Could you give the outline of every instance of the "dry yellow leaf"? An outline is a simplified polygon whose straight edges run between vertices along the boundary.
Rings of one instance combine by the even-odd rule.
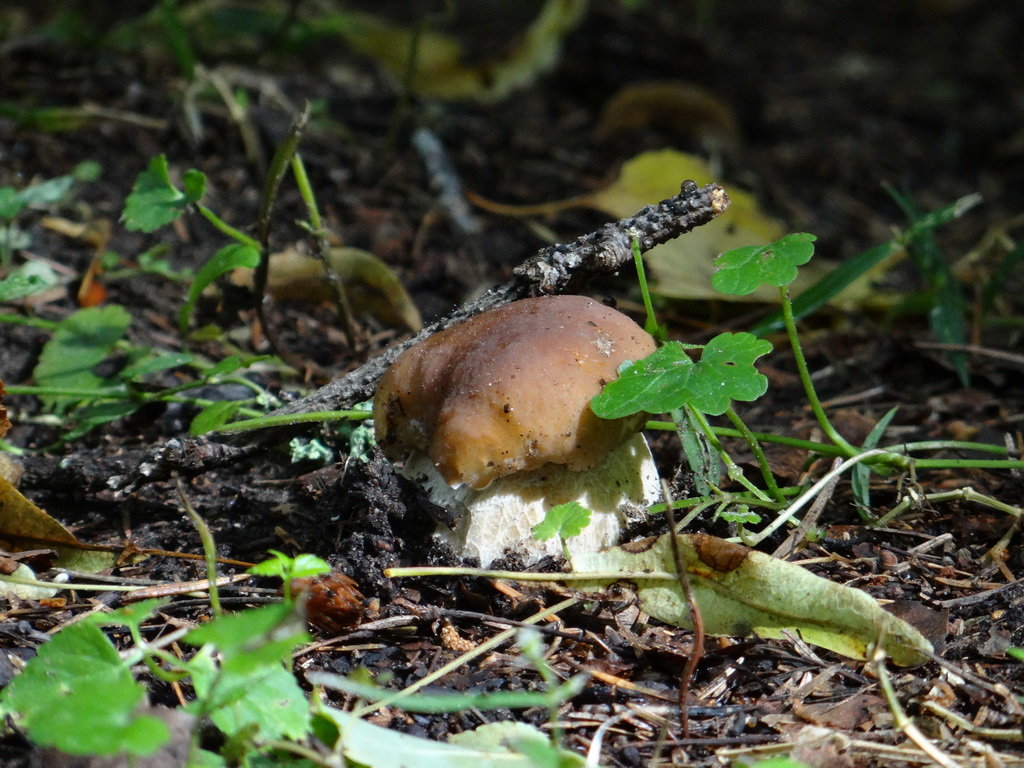
[[[729,209],[715,220],[677,239],[653,249],[644,256],[650,274],[652,291],[658,295],[682,299],[726,299],[712,287],[713,259],[721,253],[736,247],[774,242],[786,231],[781,222],[763,213],[752,195],[731,185],[725,185],[731,201]],[[645,205],[659,202],[678,193],[681,182],[690,178],[702,186],[715,180],[707,163],[699,157],[674,150],[668,149],[642,153],[623,164],[619,177],[612,185],[585,198],[586,204],[617,218],[632,215]],[[764,287],[747,297],[728,297],[728,300],[775,301],[778,295],[777,289]],[[813,262],[801,269],[801,278],[807,285],[821,275]]]
[[[111,566],[116,558],[113,552],[87,550],[78,547],[78,539],[60,523],[26,498],[9,482],[0,475],[0,545],[11,552],[26,549],[51,548],[57,550],[59,566],[85,571],[98,571]]]
[[[405,80],[410,52],[416,47],[416,67],[412,80],[413,88],[422,95],[445,99],[474,99],[485,101],[501,99],[517,88],[527,85],[556,64],[561,53],[562,38],[580,21],[587,6],[587,0],[547,0],[534,20],[505,55],[480,63],[471,63],[457,38],[436,31],[402,26],[370,14],[346,13],[342,19],[333,23],[334,30],[354,48],[375,58],[388,68],[397,79]]]
[[[340,247],[330,249],[327,257],[329,265],[344,286],[350,306],[357,316],[370,315],[388,326],[403,328],[416,332],[422,328],[421,315],[393,269],[371,253],[356,248]],[[335,297],[334,290],[327,277],[323,264],[317,259],[293,249],[271,254],[267,290],[274,299],[316,302],[333,301]],[[234,272],[232,278],[237,285],[252,286],[252,270],[241,268]]]

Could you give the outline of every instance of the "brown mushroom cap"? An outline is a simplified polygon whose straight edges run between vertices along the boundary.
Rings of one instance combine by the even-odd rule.
[[[578,471],[596,466],[618,444],[642,427],[644,414],[617,420],[600,420],[588,406],[606,382],[614,379],[622,362],[644,358],[657,348],[653,338],[624,314],[583,296],[552,296],[518,301],[485,313],[432,336],[403,353],[382,378],[374,402],[376,439],[388,456],[399,460],[415,448],[427,453],[449,485],[463,483],[474,489],[484,488],[495,479],[514,472],[536,469],[551,462]]]

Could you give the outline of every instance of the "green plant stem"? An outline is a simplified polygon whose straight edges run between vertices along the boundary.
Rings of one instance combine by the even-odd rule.
[[[271,213],[281,183],[298,148],[311,113],[311,107],[308,100],[292,123],[287,133],[276,149],[269,166],[261,193],[260,207],[257,217],[257,227],[258,238],[263,245],[264,257],[268,253]],[[264,283],[258,286],[258,295],[262,299],[267,270],[264,266],[262,278]]]
[[[788,286],[782,286],[780,290],[784,325],[794,356],[800,378],[810,405],[815,416],[825,435],[842,450],[842,455],[849,457],[855,456],[859,450],[846,441],[831,424],[816,392],[800,342],[795,323],[792,304],[789,294]]]
[[[212,533],[205,521],[195,510],[186,495],[186,490],[183,480],[179,477],[177,481],[177,489],[182,505],[196,528],[202,544],[205,557],[211,609],[215,616],[221,616],[223,612],[219,597],[219,590],[217,584],[217,566],[216,547]]]
[[[828,455],[842,455],[841,449],[831,444],[822,443],[796,438],[768,433],[751,431],[750,434],[760,441],[779,444]],[[728,427],[712,426],[711,428],[714,434],[720,437],[744,438],[744,434],[740,430]],[[650,420],[645,423],[645,429],[651,429],[667,431],[677,429],[676,425],[672,421]]]
[[[269,740],[263,743],[268,748],[291,754],[300,757],[321,768],[336,768],[339,764],[333,756],[325,756],[310,748],[297,743],[283,740]]]
[[[516,637],[522,656],[533,665],[544,685],[545,691],[551,692],[559,683],[559,679],[548,663],[545,657],[543,643],[539,632],[531,628],[520,628]],[[548,721],[550,728],[550,739],[553,747],[557,748],[563,737],[563,728],[559,725],[558,710],[562,702],[553,698],[548,705]]]
[[[372,418],[373,414],[367,411],[353,410],[342,410],[338,411],[326,411],[270,416],[263,416],[231,423],[216,430],[217,433],[250,431],[252,430],[309,423],[348,420],[363,420]]]
[[[881,648],[875,648],[871,655],[870,665],[874,671],[884,698],[893,717],[893,725],[904,733],[904,735],[935,763],[943,768],[960,768],[960,764],[953,760],[932,743],[920,730],[914,722],[903,710],[885,667],[885,656]]]
[[[656,572],[630,573],[619,571],[578,573],[561,572],[543,573],[495,570],[466,567],[435,567],[412,567],[390,568],[384,570],[384,575],[389,578],[445,576],[464,576],[525,582],[593,581],[593,580],[637,578],[644,580],[676,580],[678,575],[667,572]]]
[[[55,330],[58,324],[56,321],[52,321],[39,318],[25,317],[19,315],[6,313],[0,313],[0,323],[7,323],[20,325],[24,325],[49,331]]]
[[[182,680],[189,676],[189,672],[182,670],[165,669],[160,662],[170,666],[172,662],[176,664],[180,661],[172,654],[161,651],[147,651],[142,662],[154,677],[168,683],[175,682]]]
[[[87,389],[61,388],[55,387],[43,387],[28,385],[10,385],[5,387],[7,394],[26,395],[41,397],[61,397],[91,399],[100,399],[105,398],[119,400],[132,399],[133,395],[122,387],[118,387]]]
[[[767,526],[749,537],[750,546],[754,546],[770,536],[783,525],[793,518],[796,513],[814,499],[823,489],[827,487],[831,480],[857,464],[884,453],[881,449],[874,449],[849,458],[817,480],[811,487],[788,507]]]
[[[634,237],[631,241],[631,248],[639,285],[645,309],[646,317],[644,327],[645,331],[653,336],[660,343],[664,342],[664,336],[657,322],[651,296],[648,285],[638,239]]]
[[[753,453],[769,492],[777,501],[784,501],[785,497],[778,486],[760,443],[732,407],[726,410],[726,415],[742,435]]]
[[[1011,459],[997,460],[973,459],[925,459],[913,458],[906,455],[909,451],[939,450],[974,451],[1005,455],[1009,452],[1005,447],[989,444],[958,441],[923,441],[885,446],[876,459],[868,463],[872,466],[885,465],[899,469],[907,469],[912,462],[918,469],[1024,469],[1024,460]],[[846,456],[846,452],[838,446],[761,432],[750,432],[757,441],[784,445],[828,456]],[[738,429],[714,426],[710,428],[717,437],[745,438],[744,434]],[[676,429],[676,425],[670,421],[647,421],[646,428],[663,430]]]
[[[788,502],[788,497],[800,494],[804,489],[800,487],[780,488],[781,493],[787,498],[778,502],[761,500],[761,498],[728,492],[716,491],[719,495],[713,496],[703,496],[687,499],[674,499],[672,503],[673,509],[691,509],[679,524],[680,531],[707,507],[718,505],[747,505],[776,511],[784,508]],[[649,506],[648,513],[655,514],[666,511],[666,506],[663,502]]]
[[[217,230],[240,243],[255,249],[258,253],[260,250],[260,245],[258,241],[226,223],[214,213],[211,209],[200,203],[196,203],[197,209]]]
[[[973,451],[1004,455],[1008,455],[1008,450],[1003,446],[993,444],[961,441],[919,441],[882,446],[886,456],[879,463],[887,461],[901,468],[905,465],[906,454],[916,451]],[[842,449],[834,445],[769,433],[751,431],[750,434],[758,441],[788,446],[827,456],[840,456],[845,455]],[[713,433],[719,437],[746,438],[740,430],[727,427],[711,426]],[[651,420],[645,423],[645,428],[666,431],[676,429],[676,425],[669,421]],[[999,468],[1017,468],[1017,460],[1010,459],[1000,464]],[[930,461],[971,461],[958,459]],[[924,461],[917,458],[915,462]]]
[[[678,532],[685,530],[687,526],[708,508],[717,505],[720,500],[717,498],[707,498],[695,506],[676,524],[675,529]],[[673,500],[672,506],[673,508],[679,503]]]
[[[944,459],[910,459],[894,454],[888,454],[894,459],[890,464],[900,467],[908,466],[912,462],[917,469],[1018,469],[1024,468],[1024,460]],[[903,459],[903,461],[896,461],[896,459]]]
[[[918,451],[927,450],[931,451],[946,450],[973,451],[1007,455],[1008,451],[1006,447],[993,444],[959,441],[920,441],[918,442],[904,443],[885,446],[885,450],[895,453],[908,453],[912,451]]]
[[[315,254],[320,260],[336,295],[336,301],[347,343],[352,350],[357,350],[359,341],[359,335],[345,287],[338,272],[331,268],[329,261],[329,247],[313,189],[300,154],[296,152],[291,159],[291,165],[296,184],[307,210],[312,231]]]
[[[296,359],[280,342],[278,330],[266,320],[266,295],[270,264],[270,223],[273,206],[282,180],[296,152],[310,114],[310,106],[307,100],[303,109],[293,122],[284,138],[276,148],[264,181],[256,224],[257,237],[260,244],[260,259],[254,271],[253,282],[256,315],[271,347],[277,355],[294,366],[301,368],[301,361]]]
[[[30,395],[41,397],[57,397],[78,398],[84,400],[112,400],[121,401],[136,400],[141,403],[150,402],[182,403],[205,407],[221,401],[204,398],[179,397],[176,393],[203,386],[201,382],[194,382],[185,385],[151,393],[143,393],[122,388],[76,389],[14,385],[5,388],[8,394]],[[238,412],[260,418],[262,412],[256,409],[243,407]],[[349,418],[369,418],[372,414],[360,411],[358,415]],[[330,417],[333,414],[346,412],[326,412],[319,415]],[[331,420],[330,418],[322,419],[305,419],[306,421]],[[296,419],[297,424],[304,419]],[[250,399],[242,402],[252,402]]]
[[[713,447],[719,455],[726,467],[728,477],[743,486],[762,502],[771,502],[770,498],[762,489],[758,488],[746,479],[742,470],[732,459],[729,453],[725,450],[708,421],[705,414],[694,408],[688,406],[688,410]]]
[[[1003,502],[981,493],[970,487],[966,487],[950,491],[940,492],[929,494],[911,493],[905,494],[899,503],[883,516],[872,523],[872,527],[883,527],[899,516],[908,509],[926,502],[939,502],[959,500],[976,503],[1007,514],[1020,519],[1024,513],[1024,509]]]

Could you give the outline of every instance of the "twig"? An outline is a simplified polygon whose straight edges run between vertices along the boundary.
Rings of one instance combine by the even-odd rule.
[[[713,220],[729,206],[729,199],[724,189],[715,183],[700,187],[692,181],[684,181],[680,194],[654,205],[646,206],[634,216],[610,223],[567,244],[558,244],[542,250],[515,269],[513,278],[460,307],[414,336],[389,348],[371,360],[304,397],[273,411],[271,415],[302,414],[310,411],[340,410],[371,397],[378,380],[397,357],[406,349],[433,334],[483,312],[529,296],[564,293],[576,289],[597,276],[614,273],[632,260],[631,242],[635,237],[643,253]],[[131,477],[123,479],[117,490],[126,492],[148,482],[167,479],[175,470],[190,476],[249,457],[269,442],[292,437],[295,428],[282,428],[237,436],[232,444],[207,438],[172,438],[139,463]]]
[[[685,561],[680,550],[676,529],[671,492],[667,482],[663,478],[661,483],[669,526],[670,541],[676,572],[686,600],[694,628],[694,642],[692,650],[687,658],[680,676],[680,683],[678,701],[680,726],[683,739],[689,738],[689,722],[688,695],[697,665],[703,656],[705,635],[703,619],[689,577]]]

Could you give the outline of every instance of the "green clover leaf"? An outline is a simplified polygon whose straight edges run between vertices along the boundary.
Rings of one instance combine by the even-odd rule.
[[[182,215],[189,204],[196,202],[202,197],[205,189],[205,178],[202,173],[194,169],[187,171],[184,176],[185,193],[178,189],[171,181],[166,156],[162,154],[152,159],[146,170],[139,175],[126,201],[122,217],[127,229],[151,232],[172,222]]]
[[[806,263],[813,257],[815,236],[807,233],[796,233],[787,235],[770,244],[762,246],[747,246],[728,251],[720,255],[715,262],[716,271],[712,277],[712,283],[716,290],[729,295],[745,295],[753,293],[762,283],[779,287],[790,284],[797,276],[797,267]]]
[[[755,360],[771,351],[772,343],[744,332],[732,334],[725,333],[715,337],[706,346],[689,382],[691,397],[689,404],[708,414],[720,415],[730,407],[731,400],[749,402],[757,399],[767,391],[767,378],[753,367]]]
[[[761,396],[767,390],[767,379],[754,368],[754,361],[771,350],[771,344],[748,333],[724,333],[712,339],[704,349],[700,361],[695,364],[679,342],[669,342],[644,359],[631,364],[621,371],[618,379],[610,383],[591,402],[591,408],[599,417],[613,419],[640,412],[655,414],[668,412],[688,405],[713,415],[719,415],[729,408],[731,400],[751,401]]]
[[[573,501],[557,505],[548,510],[543,520],[533,527],[533,537],[539,541],[545,541],[556,535],[563,539],[578,535],[589,525],[591,517],[591,511],[577,502]]]

